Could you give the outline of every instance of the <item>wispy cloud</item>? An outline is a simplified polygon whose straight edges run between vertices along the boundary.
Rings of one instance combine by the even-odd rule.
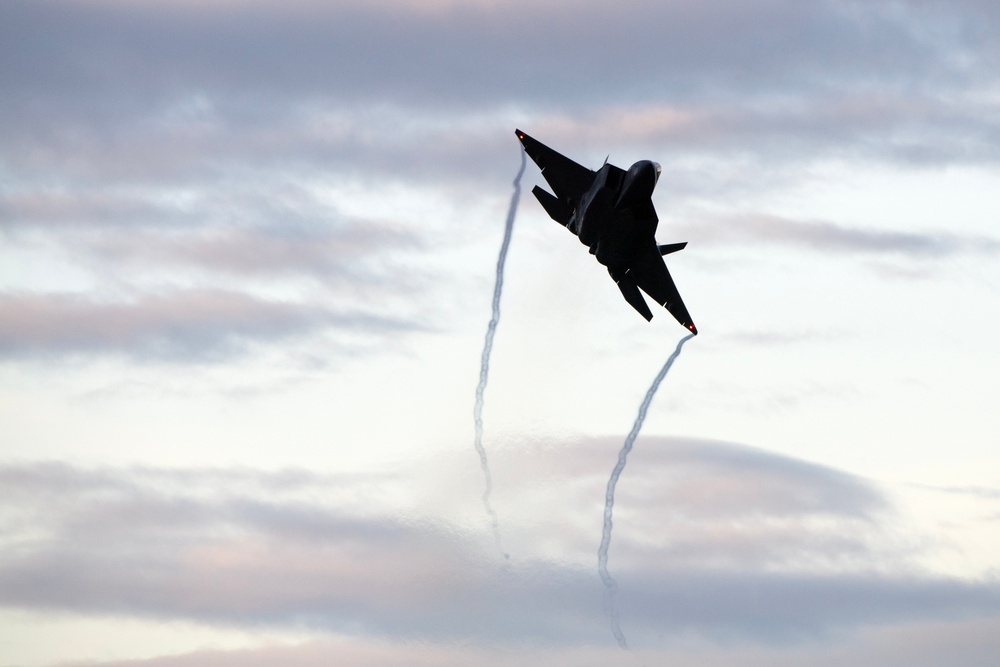
[[[85,296],[64,294],[0,294],[0,309],[4,314],[0,327],[0,355],[7,358],[38,357],[56,357],[79,354],[117,354],[138,359],[184,361],[210,361],[246,351],[249,346],[339,328],[386,335],[420,328],[417,323],[391,317],[316,304],[261,299],[244,293],[218,290],[189,290],[150,295],[127,301],[98,301]]]
[[[684,228],[688,236],[697,236],[700,243],[733,244],[778,244],[831,254],[852,254],[864,257],[893,256],[914,259],[935,259],[964,254],[991,256],[1000,253],[1000,240],[983,236],[959,235],[949,232],[900,232],[847,226],[829,221],[815,220],[797,220],[779,216],[751,213],[744,216],[732,215],[721,218],[708,217],[696,224],[686,222]]]
[[[914,485],[918,488],[949,494],[970,496],[984,500],[1000,500],[1000,486],[995,487],[973,486],[944,486],[922,485]]]
[[[876,486],[862,479],[826,467],[771,454],[759,449],[722,442],[644,437],[634,453],[635,469],[629,469],[615,510],[630,527],[616,532],[616,560],[639,569],[716,567],[741,571],[760,569],[786,571],[843,571],[880,567],[887,562],[899,563],[908,557],[904,551],[892,552],[879,547],[883,523],[893,510]],[[617,438],[575,440],[571,445],[532,449],[532,466],[516,466],[500,453],[497,476],[518,488],[504,503],[516,507],[515,515],[536,516],[531,507],[588,507],[603,497],[604,485],[615,460]],[[544,535],[563,535],[584,557],[580,564],[590,563],[591,524],[597,519],[572,511],[570,515],[541,520]],[[561,471],[573,481],[551,483],[553,471]],[[572,559],[565,547],[552,549],[564,559]]]
[[[3,79],[8,111],[3,127],[7,156],[26,168],[62,163],[67,171],[89,162],[91,178],[117,162],[139,175],[150,169],[205,174],[241,157],[256,164],[342,164],[347,156],[375,167],[422,165],[459,178],[474,155],[451,145],[464,162],[427,160],[426,154],[449,144],[449,132],[439,132],[439,141],[411,141],[445,109],[471,118],[503,108],[529,108],[544,126],[571,113],[584,141],[602,141],[733,155],[754,151],[763,158],[800,160],[815,153],[864,154],[890,160],[996,161],[998,128],[989,92],[996,87],[996,17],[971,3],[960,14],[936,3],[799,3],[783,0],[749,6],[726,1],[700,4],[632,2],[625,8],[595,2],[552,5],[453,2],[432,11],[410,4],[299,3],[293,8],[254,3],[196,8],[191,5],[36,3],[5,8],[4,40],[12,54],[32,54],[9,62]],[[265,34],[269,49],[258,48]]]
[[[96,259],[134,268],[160,265],[218,273],[277,278],[298,274],[311,275],[328,282],[340,278],[361,286],[367,283],[388,283],[399,293],[413,289],[414,276],[411,270],[406,281],[398,276],[386,276],[374,266],[387,251],[419,253],[425,244],[413,234],[390,226],[374,223],[336,226],[330,229],[284,230],[275,228],[219,229],[197,234],[139,232],[125,236],[100,235],[89,243]]]

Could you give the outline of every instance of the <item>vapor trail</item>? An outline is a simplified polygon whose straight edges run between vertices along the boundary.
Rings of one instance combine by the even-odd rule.
[[[675,349],[655,378],[640,406],[637,417],[630,432],[627,436],[618,457],[618,461],[612,473],[607,486],[602,538],[598,553],[598,567],[601,578],[606,588],[606,608],[611,620],[612,631],[620,646],[625,649],[629,648],[621,630],[619,618],[615,604],[615,595],[617,591],[617,583],[607,570],[608,552],[613,524],[612,519],[615,487],[626,463],[626,459],[643,424],[649,406],[660,384],[679,355],[685,342],[693,338],[695,334],[690,334],[679,341]]]
[[[521,190],[520,182],[526,166],[526,154],[522,148],[520,168],[513,182],[514,191],[511,198],[507,215],[504,235],[499,254],[496,270],[496,278],[492,303],[492,316],[489,322],[481,358],[480,380],[477,387],[474,411],[475,431],[475,447],[479,455],[485,481],[485,489],[482,499],[486,511],[490,519],[498,550],[506,559],[510,556],[503,550],[498,518],[490,503],[492,485],[486,452],[482,444],[483,429],[482,424],[482,413],[485,388],[488,380],[489,364],[496,328],[500,317],[500,302],[503,284],[503,273]]]

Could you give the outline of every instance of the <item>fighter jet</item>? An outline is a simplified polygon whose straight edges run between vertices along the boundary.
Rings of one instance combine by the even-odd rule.
[[[639,289],[664,307],[684,326],[696,335],[697,331],[661,256],[682,250],[687,242],[657,246],[654,235],[659,221],[650,197],[661,173],[660,164],[647,160],[637,161],[626,171],[607,162],[595,172],[562,155],[519,130],[514,131],[526,152],[538,166],[554,194],[535,186],[532,192],[549,216],[572,232],[608,270],[627,302],[648,321],[652,319],[652,314]]]

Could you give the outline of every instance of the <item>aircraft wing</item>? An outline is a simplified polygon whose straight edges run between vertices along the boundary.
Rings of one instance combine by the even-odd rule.
[[[526,152],[540,169],[543,176],[552,189],[557,198],[565,202],[571,202],[574,206],[579,202],[583,195],[591,186],[596,176],[595,172],[577,163],[534,139],[520,130],[515,130],[516,135],[523,145]]]
[[[637,286],[655,301],[665,307],[679,322],[693,333],[697,334],[697,330],[683,302],[657,246],[653,243],[644,244],[634,257],[628,275],[633,276]]]

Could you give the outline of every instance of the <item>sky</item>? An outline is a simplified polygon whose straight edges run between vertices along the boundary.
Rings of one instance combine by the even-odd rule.
[[[41,0],[0,4],[0,666],[11,666],[394,665],[993,665],[1000,650],[1000,353],[1000,10],[989,0],[734,1],[252,0]],[[686,331],[662,309],[648,324],[627,305],[603,268],[527,194],[543,178],[529,160],[521,184],[482,416],[501,551],[482,501],[485,481],[474,445],[473,409],[501,239],[521,159],[516,127],[590,168],[651,158],[664,169],[654,194],[660,243],[689,242],[668,264],[697,328],[655,395],[618,485],[608,565],[627,651],[615,642],[597,567],[606,483],[651,382]]]

